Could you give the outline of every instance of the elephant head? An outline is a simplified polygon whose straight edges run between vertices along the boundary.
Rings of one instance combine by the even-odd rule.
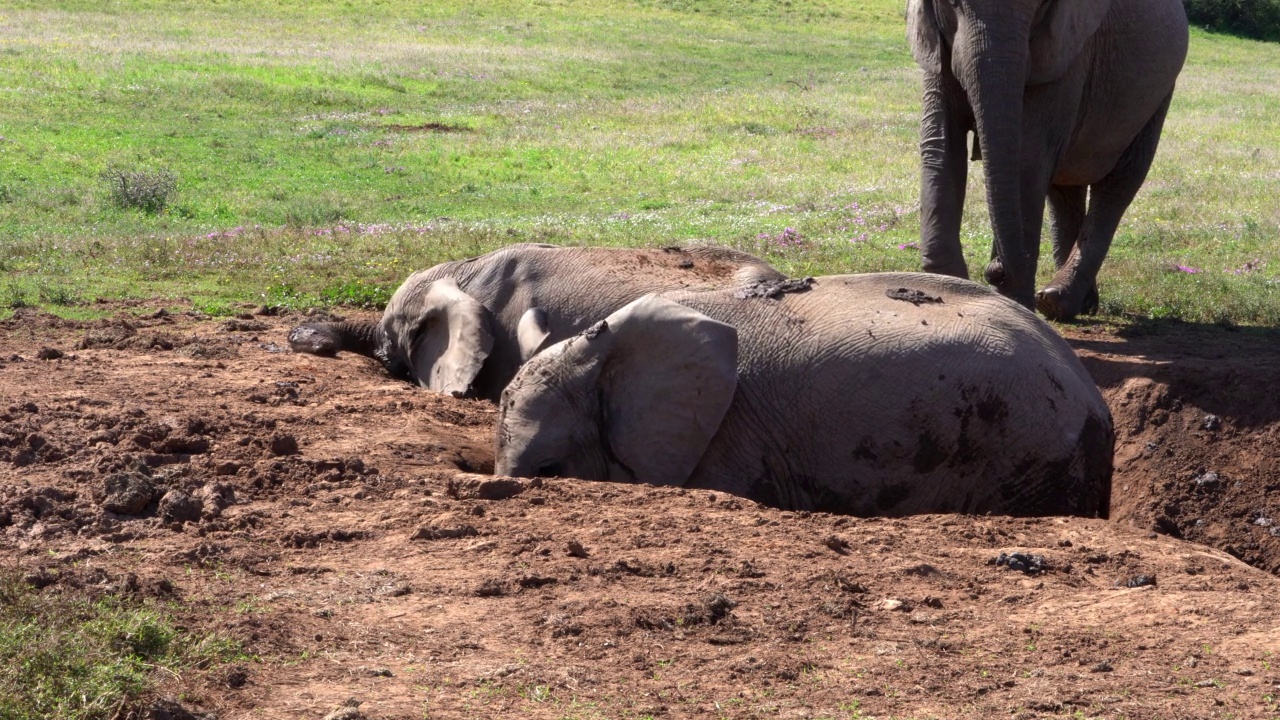
[[[952,75],[968,97],[985,167],[988,206],[993,228],[993,261],[986,270],[986,279],[1009,296],[1029,307],[1032,303],[1034,287],[1034,260],[1025,241],[1023,183],[1021,168],[1024,95],[1028,86],[1050,83],[1064,75],[1103,22],[1111,6],[1110,0],[910,0],[907,15],[908,38],[914,58],[927,73]]]
[[[417,282],[412,276],[394,294],[388,304],[382,320],[383,346],[382,353],[388,358],[404,364],[420,385],[433,391],[461,397],[468,394],[493,346],[490,313],[482,304],[460,289],[456,281],[449,277]]]
[[[515,476],[559,476],[670,485],[682,484],[690,477],[719,427],[733,399],[737,383],[737,333],[734,328],[669,300],[650,294],[627,305],[583,333],[549,347],[526,363],[504,392],[500,401],[495,472]]]

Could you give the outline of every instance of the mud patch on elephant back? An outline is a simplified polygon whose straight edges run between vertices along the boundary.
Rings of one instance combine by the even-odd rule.
[[[913,461],[913,465],[916,472],[922,474],[931,472],[947,460],[950,454],[944,447],[941,441],[930,432],[926,431],[918,435],[916,452]]]
[[[811,289],[815,282],[813,277],[802,278],[774,281],[759,282],[743,288],[735,292],[734,296],[739,299],[759,298],[776,299],[786,294],[805,292]]]
[[[902,287],[889,289],[885,291],[886,296],[894,300],[909,302],[918,307],[922,304],[940,304],[944,302],[943,297],[930,295],[920,290]]]

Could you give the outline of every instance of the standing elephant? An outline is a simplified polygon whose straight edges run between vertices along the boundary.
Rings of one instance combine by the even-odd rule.
[[[970,281],[920,273],[886,273],[785,281],[736,291],[672,292],[640,298],[579,335],[541,351],[521,368],[499,401],[495,473],[516,476],[563,476],[720,490],[786,509],[818,510],[867,516],[946,512],[1107,517],[1115,435],[1108,405],[1070,347],[1045,323],[1014,302]]]
[[[967,133],[976,132],[972,158],[984,161],[988,208],[993,228],[993,253],[984,277],[1004,294],[1031,308],[1033,303],[1047,318],[1065,320],[1097,308],[1096,278],[1122,216],[1142,184],[1152,163],[1177,77],[1188,50],[1188,25],[1182,0],[908,0],[908,39],[915,59],[925,71],[921,136],[922,178],[921,203],[923,267],[926,271],[968,278],[959,237],[967,173]],[[1034,294],[1045,198],[1050,206],[1056,274],[1048,286]]]
[[[728,249],[707,247],[648,249],[570,248],[536,244],[516,244],[467,260],[444,263],[412,275],[400,286],[387,305],[380,323],[308,323],[292,329],[288,337],[293,351],[329,356],[344,350],[378,358],[390,372],[437,392],[495,400],[523,361],[539,347],[569,337],[643,294],[676,289],[712,289],[783,278],[772,266],[750,255]]]

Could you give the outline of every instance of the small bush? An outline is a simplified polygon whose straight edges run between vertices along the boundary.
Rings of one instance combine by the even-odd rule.
[[[26,289],[14,278],[7,278],[4,283],[0,287],[0,307],[14,309],[18,309],[31,306],[32,304],[28,297]]]
[[[175,192],[177,185],[177,177],[173,172],[166,170],[139,170],[133,171],[113,169],[103,173],[102,178],[107,185],[111,201],[114,205],[122,209],[137,209],[149,214],[155,214],[165,209]]]
[[[322,195],[324,196],[299,198],[289,203],[284,210],[284,220],[286,225],[296,228],[311,227],[333,224],[348,218],[348,212],[346,204],[342,199],[332,195]]]
[[[1224,32],[1262,40],[1280,41],[1280,0],[1184,0],[1188,18],[1191,24],[1211,31]]]
[[[74,287],[62,283],[50,282],[43,282],[38,285],[37,292],[42,302],[57,306],[75,306],[81,304],[81,298]]]

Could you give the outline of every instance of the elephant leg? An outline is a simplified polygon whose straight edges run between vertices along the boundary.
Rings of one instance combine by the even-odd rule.
[[[1097,276],[1122,217],[1144,181],[1155,156],[1165,117],[1172,97],[1171,92],[1147,124],[1126,149],[1110,173],[1090,188],[1089,206],[1079,240],[1064,265],[1058,270],[1050,284],[1037,295],[1037,307],[1046,317],[1056,320],[1070,320],[1084,310],[1089,291],[1095,285]]]
[[[1049,190],[1048,197],[1051,221],[1050,228],[1054,257],[1055,269],[1061,269],[1066,263],[1079,238],[1085,220],[1087,191],[1087,186],[1070,186],[1052,185]]]
[[[921,155],[921,236],[920,247],[923,271],[969,279],[968,270],[960,240],[960,228],[966,189],[968,160],[966,142],[968,109],[964,104],[962,91],[954,78],[945,73],[925,73],[920,147]]]
[[[1086,214],[1087,186],[1072,186],[1052,185],[1048,194],[1051,221],[1050,228],[1054,256],[1055,270],[1059,270],[1065,266],[1080,237]],[[1095,280],[1086,293],[1082,312],[1088,314],[1096,311],[1098,303],[1098,294]]]

